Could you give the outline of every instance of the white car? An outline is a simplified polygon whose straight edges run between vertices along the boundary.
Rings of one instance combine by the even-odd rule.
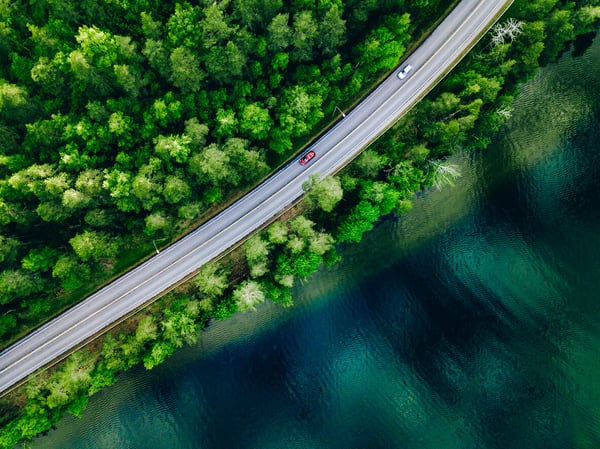
[[[406,65],[398,74],[398,78],[403,79],[405,79],[410,71],[412,70],[412,66],[410,65]]]

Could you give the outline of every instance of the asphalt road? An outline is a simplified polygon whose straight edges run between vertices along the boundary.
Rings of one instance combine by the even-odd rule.
[[[110,284],[0,353],[0,393],[8,390],[41,367],[45,366],[109,326],[120,318],[141,306],[225,251],[295,202],[303,194],[302,184],[312,173],[319,173],[323,176],[339,170],[394,123],[428,91],[442,75],[457,63],[463,53],[474,45],[479,35],[490,26],[493,17],[513,0],[463,0],[435,31],[402,65],[411,64],[414,70],[402,81],[397,76],[398,69],[365,99],[311,146],[317,156],[304,167],[294,160],[231,206],[190,234]]]

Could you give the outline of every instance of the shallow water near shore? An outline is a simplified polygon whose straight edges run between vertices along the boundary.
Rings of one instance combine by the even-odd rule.
[[[600,447],[600,105],[600,38],[578,58],[569,52],[526,85],[514,106],[513,118],[487,150],[453,157],[462,174],[454,187],[424,192],[415,201],[414,209],[400,219],[384,221],[359,244],[340,248],[344,259],[332,269],[321,271],[295,288],[295,307],[286,310],[270,304],[210,326],[196,345],[178,351],[170,360],[149,372],[139,367],[125,374],[118,383],[93,397],[81,418],[66,417],[53,432],[34,441],[31,447],[49,449],[157,448],[253,449],[474,448],[583,449]]]

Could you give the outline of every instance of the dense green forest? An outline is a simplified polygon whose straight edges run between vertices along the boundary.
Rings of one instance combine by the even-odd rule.
[[[115,0],[101,4],[86,0],[75,6],[63,1],[0,2],[0,51],[7,62],[0,79],[0,195],[1,331],[8,335],[52,312],[63,295],[111,275],[122,253],[141,242],[171,238],[216,205],[263,177],[332,116],[336,106],[350,103],[380,75],[396,65],[415,30],[428,25],[450,2],[405,1],[289,2],[262,0],[164,4],[159,2]],[[248,240],[240,251],[224,261],[206,265],[194,279],[98,341],[94,348],[80,350],[60,366],[37,376],[2,402],[0,447],[6,447],[50,428],[67,411],[76,415],[82,412],[90,395],[115,381],[118,373],[141,362],[150,369],[188,341],[196,341],[199,329],[212,317],[224,318],[239,310],[248,310],[267,299],[289,306],[294,279],[307,277],[323,263],[334,263],[336,243],[357,242],[381,216],[411,208],[411,197],[418,189],[450,183],[457,172],[442,159],[453,152],[485,147],[496,130],[508,119],[518,83],[533,75],[538,66],[553,60],[576,36],[595,30],[600,18],[599,1],[517,0],[509,12],[458,68],[400,122],[338,176],[308,180],[305,199],[290,219],[278,221]]]
[[[331,117],[335,107],[353,100],[377,75],[396,65],[416,25],[409,18],[417,10],[439,15],[450,1],[421,1],[412,6],[403,0],[370,1],[244,0],[177,2],[153,0],[76,1],[52,0],[20,1],[0,0],[0,78],[0,338],[3,344],[68,305],[151,251],[153,243],[165,244],[219,207],[222,202],[254,184],[297,150],[297,143],[307,139]]]

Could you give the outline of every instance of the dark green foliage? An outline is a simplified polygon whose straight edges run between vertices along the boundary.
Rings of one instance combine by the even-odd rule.
[[[302,252],[297,254],[287,253],[282,254],[277,260],[278,272],[284,275],[289,274],[303,278],[307,277],[315,271],[323,261],[322,256],[312,252]]]
[[[359,59],[363,72],[368,75],[372,75],[381,71],[391,69],[397,65],[399,57],[403,55],[407,41],[409,36],[408,31],[410,24],[409,14],[399,15],[394,14],[387,17],[385,22],[370,33],[365,42],[357,48]]]
[[[8,333],[15,329],[17,325],[17,322],[15,316],[11,314],[12,315],[10,315],[5,314],[0,316],[0,338],[4,336],[4,334]]]
[[[222,320],[227,318],[231,316],[236,312],[237,308],[236,304],[234,300],[231,296],[227,296],[221,298],[217,303],[214,309],[214,318],[218,320]]]
[[[39,250],[34,249],[30,250],[27,256],[22,261],[22,267],[27,270],[33,272],[40,271],[44,272],[53,267],[60,252],[51,248],[46,247]]]
[[[358,203],[347,217],[343,220],[338,229],[337,240],[340,242],[352,241],[350,242],[360,242],[362,238],[363,233],[372,229],[373,225],[380,215],[379,209],[368,201],[363,200]]]
[[[75,256],[67,255],[62,255],[57,261],[52,270],[52,277],[58,279],[61,287],[67,290],[74,290],[84,285],[89,279],[91,275],[91,270],[89,266],[78,262]]]
[[[29,296],[42,290],[43,288],[43,281],[38,275],[19,269],[17,270],[5,270],[0,273],[0,304],[6,304],[10,302],[14,302],[18,300]]]

